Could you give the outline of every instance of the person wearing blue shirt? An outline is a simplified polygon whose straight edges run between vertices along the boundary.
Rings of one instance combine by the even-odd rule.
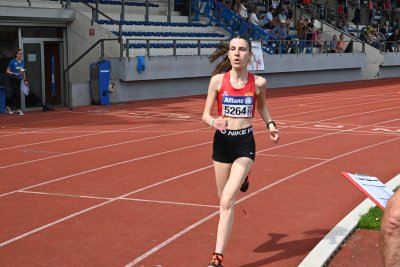
[[[283,53],[287,52],[288,41],[287,43],[286,40],[286,39],[288,35],[288,29],[286,26],[286,21],[284,20],[280,20],[280,24],[274,27],[274,29],[270,32],[272,33],[282,41],[276,46],[276,49],[278,49],[274,52],[278,53],[282,52]],[[280,43],[280,47],[281,51],[279,51],[279,45]]]
[[[23,52],[19,48],[15,54],[15,58],[11,60],[7,68],[6,73],[9,79],[9,83],[12,91],[11,98],[11,106],[18,109],[18,115],[22,116],[24,114],[21,109],[20,99],[21,97],[20,88],[22,80],[28,87],[28,83],[26,79],[25,71],[24,67],[25,67],[23,58]],[[7,105],[6,112],[13,115],[10,105]]]
[[[286,40],[286,38],[288,35],[288,30],[286,26],[286,21],[284,20],[280,20],[280,24],[274,27],[274,30],[273,28],[272,33],[276,35],[280,40]]]

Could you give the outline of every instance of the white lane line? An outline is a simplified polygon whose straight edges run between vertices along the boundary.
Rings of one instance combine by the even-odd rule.
[[[93,122],[74,125],[65,126],[59,127],[47,128],[38,130],[37,128],[22,127],[27,125],[25,124],[20,124],[24,126],[4,126],[7,127],[12,127],[14,128],[27,130],[31,129],[32,131],[19,132],[15,134],[1,136],[1,137],[5,137],[21,135],[29,134],[34,133],[42,133],[47,131],[51,131],[61,129],[78,127],[82,126],[86,126],[99,124],[101,125],[105,123],[119,122],[122,120],[111,120],[109,121]],[[93,118],[95,116],[83,116],[83,117],[63,118],[64,119],[68,120],[72,119],[74,120],[88,117],[92,117]],[[39,122],[34,123],[30,123],[33,124],[42,123],[46,122],[55,121],[61,120],[59,118],[58,119],[46,120],[47,121],[39,120]],[[16,125],[21,125],[19,124],[13,124]]]
[[[68,197],[81,198],[92,199],[109,200],[113,198],[101,197],[93,196],[77,195],[73,194],[57,193],[41,192],[37,191],[25,190],[19,190],[18,193],[36,194],[41,195],[57,196]]]
[[[342,125],[335,125],[319,124],[315,124],[317,125],[313,125],[313,127],[320,128],[336,129],[340,129],[345,127]]]
[[[220,213],[219,211],[215,211],[215,212],[200,220],[193,224],[161,243],[157,246],[153,248],[131,262],[124,266],[126,267],[130,267],[135,265],[144,259],[148,257],[159,250],[175,240],[180,237],[192,230],[198,226],[211,219]]]
[[[285,158],[302,159],[311,160],[313,160],[324,161],[329,159],[323,158],[306,157],[295,156],[283,155],[270,154],[264,153],[257,153],[257,157],[260,156],[274,157]]]
[[[386,128],[380,127],[382,128],[375,128],[371,131],[379,131],[384,132],[395,133],[400,134],[400,130],[399,128],[395,129],[389,129],[385,127]]]
[[[392,89],[398,89],[398,85],[389,85],[387,86],[381,86],[375,90],[376,86],[374,89],[367,89],[363,88],[357,89],[334,91],[333,93],[329,93],[332,91],[322,92],[324,93],[315,95],[310,96],[303,93],[299,93],[298,96],[293,96],[293,93],[283,94],[281,92],[280,97],[276,97],[276,94],[272,95],[270,100],[268,101],[273,103],[278,102],[285,102],[298,100],[309,99],[319,99],[329,97],[340,97],[340,100],[348,95],[350,95],[350,97],[359,91],[363,93],[358,95],[362,95],[366,92],[372,92],[375,94],[373,94],[365,95],[365,97],[377,96],[386,95],[391,95],[396,92],[392,92],[380,94],[376,94],[373,92],[377,92],[384,90],[386,91]],[[290,99],[281,99],[281,97],[291,97]],[[355,97],[358,98],[362,98],[360,97]]]
[[[1,194],[0,197],[3,197],[20,191],[25,190],[44,185],[74,177],[85,174],[105,169],[137,161],[157,156],[166,154],[171,153],[182,150],[189,149],[207,144],[209,144],[212,142],[205,142],[207,143],[202,143],[188,146],[174,149],[165,151],[144,156],[123,161],[118,162],[113,164],[105,165],[101,167],[96,168],[65,176],[48,181],[37,184],[20,189],[6,193]],[[160,184],[164,183],[164,181],[169,181],[172,179],[168,179],[163,181],[144,188],[143,190],[156,186]],[[209,166],[204,168],[198,169],[200,170],[211,167]],[[191,172],[187,172],[190,174],[191,173],[197,172],[195,171]],[[178,178],[184,175],[179,175]]]
[[[38,142],[31,143],[20,145],[2,148],[0,148],[0,151],[7,150],[24,147],[37,145],[55,142],[60,141],[70,140],[79,138],[84,137],[92,136],[96,135],[100,135],[106,133],[113,133],[128,130],[133,129],[137,129],[146,127],[150,127],[159,125],[161,124],[153,124],[149,125],[136,127],[132,127],[115,130],[104,132],[100,132],[100,131],[93,133],[75,136],[62,138],[55,139]],[[48,133],[51,134],[53,133]]]
[[[33,153],[48,154],[62,155],[65,153],[52,151],[36,150],[23,150],[24,153]]]
[[[121,200],[125,200],[143,202],[147,202],[164,204],[183,205],[187,206],[204,207],[215,208],[219,209],[219,206],[214,205],[198,204],[192,203],[174,202],[170,201],[152,200],[145,199],[129,198],[121,198]]]
[[[280,109],[293,107],[306,106],[311,107],[322,104],[327,103],[338,102],[343,103],[343,101],[356,100],[367,100],[364,98],[368,98],[370,97],[386,95],[390,96],[393,94],[391,93],[387,93],[383,94],[378,94],[365,96],[349,97],[345,98],[341,97],[334,99],[325,100],[325,96],[318,98],[297,98],[293,100],[287,100],[291,102],[301,100],[307,100],[316,101],[314,102],[310,102],[298,104],[283,105],[281,106],[274,107],[274,109]],[[381,99],[377,101],[384,101],[389,100],[391,99]],[[270,101],[273,102],[275,101]]]
[[[111,144],[100,146],[75,151],[71,152],[65,153],[62,155],[58,155],[40,158],[38,159],[21,162],[3,166],[0,166],[0,170],[12,167],[28,164],[55,158],[67,156],[77,154],[84,152],[92,151],[111,147],[129,144],[147,140],[155,139],[161,137],[165,137],[170,136],[187,133],[194,132],[204,129],[205,128],[199,128],[199,129],[177,132],[166,134],[154,136],[138,139],[127,141]]]
[[[0,243],[0,247],[2,247],[9,244],[28,236],[43,230],[52,226],[70,219],[87,212],[111,203],[118,200],[128,197],[128,196],[148,189],[183,177],[194,173],[199,172],[212,167],[212,165],[201,168],[186,173],[162,181],[133,191],[114,198],[112,198],[106,201],[90,207],[57,220],[42,226],[35,229],[13,238]]]
[[[133,198],[125,197],[123,198],[118,198],[121,200],[131,201],[144,202],[156,203],[163,204],[182,205],[186,206],[205,207],[215,208],[219,208],[219,206],[194,203],[180,202],[169,201],[157,200],[145,199]],[[20,193],[33,194],[42,195],[53,196],[70,197],[74,198],[95,199],[106,200],[110,200],[113,198],[107,197],[88,196],[84,195],[69,194],[63,193],[55,193],[34,191],[26,190],[21,190],[17,192]]]
[[[325,161],[316,164],[294,173],[285,177],[266,186],[243,197],[236,201],[235,204],[236,205],[268,189],[291,179],[299,175],[325,164],[338,159],[373,147],[381,145],[386,143],[393,142],[400,139],[399,137],[392,139],[388,140],[361,148],[339,155]],[[131,262],[125,265],[125,267],[130,267],[135,265],[151,255],[152,254],[158,251],[173,241],[192,230],[198,226],[206,222],[214,217],[220,213],[217,211],[200,220],[176,234],[151,249],[135,259]]]
[[[395,101],[394,99],[390,99],[388,100],[376,101],[358,104],[345,105],[343,106],[337,107],[333,107],[320,109],[316,109],[308,111],[301,112],[289,114],[278,116],[278,118],[284,118],[288,117],[301,115],[313,113],[317,112],[321,112],[331,110],[347,108],[352,107],[361,106],[385,102]],[[342,116],[344,117],[348,117],[353,116],[356,114],[366,114],[376,112],[376,110],[371,110],[373,111],[365,112],[365,111],[358,113],[351,113],[353,114]],[[387,110],[398,109],[400,108],[399,106],[395,106],[397,107],[392,107],[381,109],[378,111],[383,111]],[[324,120],[326,119],[322,120],[321,121],[321,122],[326,121],[333,120],[331,119]]]

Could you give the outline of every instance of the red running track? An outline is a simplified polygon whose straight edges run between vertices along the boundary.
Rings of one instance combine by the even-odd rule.
[[[22,117],[0,114],[0,213],[0,266],[206,266],[214,249],[218,214],[218,204],[211,159],[212,130],[201,122],[201,117],[205,96],[170,99],[145,101],[108,106],[93,106],[76,108],[73,112],[63,109],[45,113],[31,112]],[[398,153],[400,149],[400,111],[399,78],[370,81],[284,88],[268,91],[266,100],[281,131],[281,141],[277,146],[271,143],[260,118],[256,116],[254,125],[257,151],[249,192],[240,194],[236,204],[235,224],[232,237],[226,253],[225,266],[297,266],[312,248],[345,216],[366,197],[352,186],[340,173],[344,171],[373,175],[386,182],[400,172]]]

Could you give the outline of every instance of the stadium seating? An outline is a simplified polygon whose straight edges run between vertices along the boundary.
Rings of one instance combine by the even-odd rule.
[[[147,22],[144,14],[146,10],[144,2],[136,3],[125,1],[126,6],[131,6],[125,8],[124,20],[120,20],[121,17],[120,10],[121,1],[111,0],[100,0],[98,9],[112,19],[106,18],[99,14],[98,19],[94,21],[116,36],[121,36],[124,43],[128,43],[129,52],[125,51],[130,56],[144,55],[148,54],[157,55],[169,55],[174,52],[178,55],[197,55],[200,47],[201,54],[208,55],[213,52],[213,47],[229,36],[227,32],[217,26],[213,26],[205,21],[192,21],[186,16],[179,15],[179,12],[173,12],[170,20],[166,17],[167,7],[167,1],[153,2],[149,6],[149,19]],[[93,20],[93,13],[91,9],[75,0],[72,5],[74,9],[79,10],[86,16]],[[170,39],[183,39],[188,41],[177,43],[174,49]],[[93,7],[97,0],[90,0],[85,2]],[[146,44],[142,39],[149,39],[150,46]],[[204,39],[199,46],[198,39]],[[122,27],[121,33],[119,32]]]

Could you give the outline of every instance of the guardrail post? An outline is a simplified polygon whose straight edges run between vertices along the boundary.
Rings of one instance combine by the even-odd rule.
[[[98,21],[98,16],[99,18],[98,14],[99,8],[99,0],[96,0],[95,7],[96,7],[95,10],[94,16],[95,14],[94,19],[96,21]]]
[[[128,59],[128,61],[130,61],[129,48],[130,48],[129,45],[129,39],[126,39],[126,45],[125,43],[126,48],[125,46],[126,51],[126,55],[125,55]]]
[[[119,40],[120,44],[120,61],[122,61],[124,48],[124,43],[122,39],[122,38]]]
[[[102,40],[101,43],[101,61],[105,60],[104,59],[104,40]]]
[[[197,40],[198,46],[198,56],[202,55],[201,54],[201,43],[200,39]]]
[[[96,17],[95,13],[96,13],[94,9],[92,9],[92,10],[91,14],[92,12],[91,20],[91,25],[92,27],[95,21],[95,15]]]
[[[188,23],[192,23],[192,2],[193,1],[189,0],[189,5],[188,10],[189,8],[188,13],[189,13],[188,16]]]
[[[146,42],[146,49],[148,57],[150,57],[150,40],[147,39]]]
[[[146,0],[145,3],[145,21],[148,22],[149,20],[149,0]]]
[[[121,2],[121,21],[124,21],[125,15],[125,7],[124,9],[125,5],[125,1],[123,0]]]
[[[171,0],[168,0],[168,5],[167,18],[167,22],[170,23],[171,23]]]

